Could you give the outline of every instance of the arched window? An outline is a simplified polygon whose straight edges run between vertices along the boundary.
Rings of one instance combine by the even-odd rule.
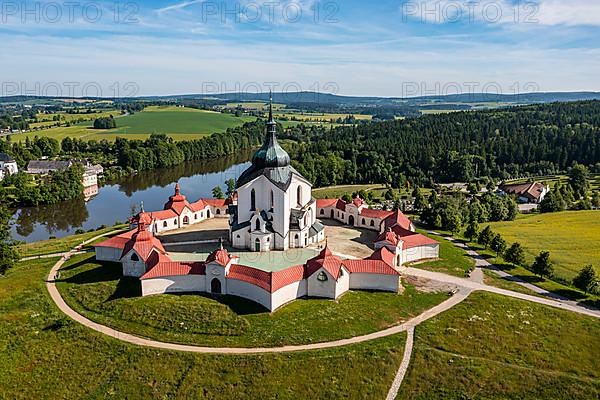
[[[302,187],[299,185],[297,188],[297,205],[300,207],[302,207]]]
[[[400,255],[398,255],[397,258],[397,263],[396,267],[397,266],[399,267],[401,263]]]
[[[251,209],[252,211],[256,210],[256,193],[255,189],[252,189],[251,192]]]
[[[363,217],[362,221],[362,225],[366,225],[366,221]]]
[[[261,228],[260,220],[257,219],[256,222],[256,226],[255,230],[260,230]]]
[[[199,219],[198,218],[198,214],[195,214],[194,217],[195,220]]]
[[[322,271],[318,274],[317,279],[318,281],[322,282],[326,282],[328,279],[327,274],[323,271]]]
[[[372,227],[376,226],[375,225],[374,220],[371,220],[370,225]]]
[[[297,233],[295,236],[295,240],[298,241],[299,240],[299,236]]]
[[[131,257],[131,260],[135,262],[140,261],[138,255],[135,253],[133,253]]]
[[[173,221],[174,225],[177,225],[177,219],[176,219],[174,220]]]
[[[309,213],[306,213],[304,219],[304,225],[305,227],[309,225]]]
[[[222,214],[221,213],[221,210],[217,208],[216,213],[218,215]]]
[[[320,210],[320,215],[324,215],[325,214],[325,210],[323,209]]]
[[[203,218],[203,212],[200,213],[200,218]]]
[[[163,227],[166,228],[167,226],[167,221],[164,221],[163,223]]]
[[[272,189],[270,192],[270,208],[273,209],[274,209],[274,193]]]

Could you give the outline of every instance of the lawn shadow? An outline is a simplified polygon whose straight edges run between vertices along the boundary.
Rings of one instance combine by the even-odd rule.
[[[114,265],[100,265],[88,270],[83,271],[65,279],[61,279],[58,281],[74,284],[87,284],[105,282],[119,280],[121,277],[121,269],[114,267],[119,265],[112,263]],[[83,262],[85,265],[87,262]]]
[[[217,301],[218,302],[230,308],[230,310],[240,316],[247,315],[251,315],[269,313],[270,311],[266,308],[258,303],[254,302],[250,300],[234,296],[226,295],[214,295],[203,292],[188,292],[186,293],[172,293],[166,295],[173,296],[187,296],[194,295]]]
[[[115,290],[113,293],[105,302],[107,302],[119,299],[142,297],[141,285],[138,278],[128,277],[121,277],[118,282]]]

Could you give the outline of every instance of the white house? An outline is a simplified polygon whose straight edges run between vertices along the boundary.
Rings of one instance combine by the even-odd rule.
[[[18,173],[18,166],[15,160],[6,153],[0,153],[0,181],[4,179],[5,176],[12,175]]]

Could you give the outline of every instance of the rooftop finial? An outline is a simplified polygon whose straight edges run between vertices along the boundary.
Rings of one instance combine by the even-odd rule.
[[[219,237],[219,246],[220,250],[223,250],[223,241],[222,237]]]
[[[270,91],[269,96],[269,123],[270,123],[274,122],[273,115],[273,107],[272,109],[273,102],[272,91]]]
[[[177,181],[175,188],[175,195],[179,195],[180,193],[180,187],[178,182]]]
[[[144,213],[145,212],[144,207],[144,203],[145,202],[141,201],[140,206],[140,213]]]

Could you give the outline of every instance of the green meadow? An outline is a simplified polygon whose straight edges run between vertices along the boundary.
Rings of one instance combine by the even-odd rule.
[[[0,398],[24,400],[39,399],[204,399],[263,399],[267,398],[294,399],[345,399],[384,398],[394,377],[403,355],[405,335],[401,334],[366,343],[327,350],[295,353],[245,356],[192,354],[133,346],[94,332],[71,320],[58,311],[47,293],[44,280],[55,259],[46,259],[20,263],[0,279]]]
[[[592,264],[600,274],[600,211],[566,211],[566,212],[542,214],[522,215],[514,221],[490,223],[492,230],[502,235],[509,243],[520,242],[525,248],[529,262],[533,262],[534,257],[541,251],[549,251],[557,274],[571,280],[582,267],[588,264]]]
[[[59,140],[68,137],[90,140],[113,140],[118,137],[122,137],[130,139],[145,139],[154,133],[166,134],[176,140],[191,140],[201,138],[217,132],[223,132],[227,129],[238,126],[256,119],[252,117],[239,117],[229,114],[224,114],[216,112],[171,106],[151,106],[141,112],[116,118],[118,128],[107,130],[97,130],[92,128],[93,121],[88,122],[73,126],[52,128],[28,133],[14,137],[15,140],[23,140],[28,135],[31,139],[35,136],[47,136]]]
[[[446,312],[418,326],[415,331],[415,344],[411,363],[397,399],[515,399],[526,400],[549,399],[597,399],[600,394],[600,326],[598,319],[523,301],[486,293],[473,293],[463,302]]]

